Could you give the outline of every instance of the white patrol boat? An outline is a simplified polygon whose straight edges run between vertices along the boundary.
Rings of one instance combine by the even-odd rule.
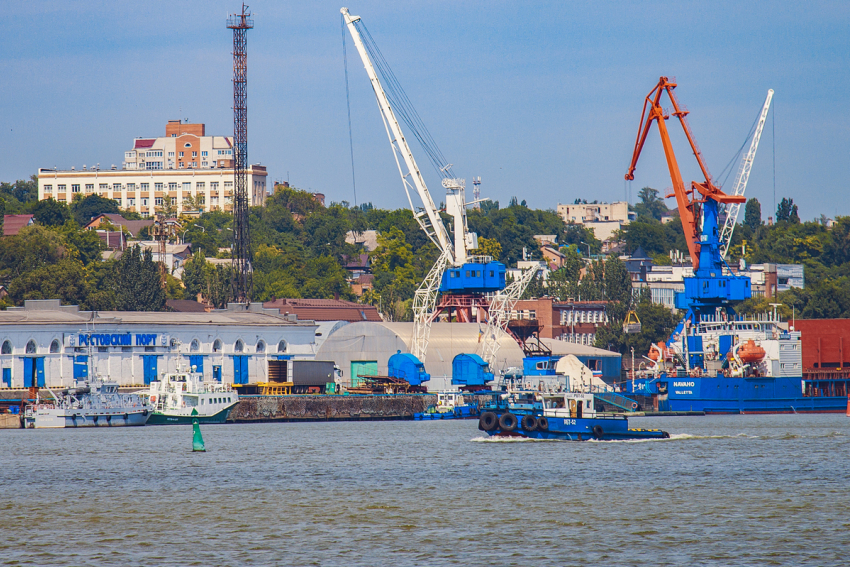
[[[161,379],[151,383],[148,391],[144,393],[153,408],[153,413],[148,423],[152,425],[173,424],[191,424],[195,418],[200,423],[224,423],[232,410],[239,400],[238,395],[231,385],[218,382],[205,382],[201,373],[195,372],[194,365],[190,371],[179,371],[172,373],[163,373]]]
[[[44,399],[39,395],[35,403],[26,407],[24,415],[25,428],[107,427],[126,426],[144,426],[151,416],[152,409],[141,396],[134,394],[123,394],[118,392],[119,384],[98,378],[88,381],[75,381],[73,387],[54,391],[46,387],[53,399]]]

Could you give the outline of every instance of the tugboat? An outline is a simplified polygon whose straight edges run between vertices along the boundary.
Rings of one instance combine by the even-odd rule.
[[[428,406],[424,412],[414,414],[413,418],[417,421],[430,420],[459,419],[469,419],[478,416],[479,412],[477,404],[473,403],[468,403],[461,392],[451,391],[453,392],[438,392],[437,397],[437,403]]]
[[[196,372],[194,365],[190,371],[179,371],[172,373],[164,373],[160,380],[151,382],[149,389],[145,394],[153,408],[153,413],[149,421],[149,425],[182,424],[192,424],[194,419],[201,423],[224,423],[239,400],[238,394],[230,385],[217,382],[204,382],[203,374]]]
[[[616,440],[665,439],[670,437],[668,432],[652,429],[629,429],[627,416],[599,413],[595,410],[593,393],[579,392],[543,392],[526,390],[520,391],[494,393],[492,400],[487,402],[479,419],[479,429],[492,436],[581,441],[590,440]]]
[[[56,391],[46,388],[53,396],[52,400],[43,400],[40,396],[36,398],[36,403],[26,407],[24,415],[25,428],[113,427],[120,426],[144,426],[151,416],[153,410],[138,394],[123,394],[118,392],[118,383],[103,380],[99,377],[89,381],[75,381],[73,387]]]

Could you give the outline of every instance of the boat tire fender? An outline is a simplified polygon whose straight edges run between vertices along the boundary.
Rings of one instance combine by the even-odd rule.
[[[548,431],[549,426],[547,418],[543,416],[536,418],[536,428],[541,431]]]
[[[522,416],[521,422],[521,426],[523,430],[530,431],[534,431],[537,427],[537,422],[535,417],[530,415]]]
[[[602,439],[604,432],[603,428],[599,425],[595,425],[592,429],[592,433],[597,440]]]
[[[499,417],[499,425],[500,429],[504,431],[511,432],[516,430],[518,425],[518,419],[514,414],[506,413]]]
[[[670,438],[670,434],[668,432],[664,431],[662,431],[662,439],[668,439]]]
[[[495,413],[491,412],[484,412],[479,419],[479,429],[483,431],[490,431],[495,429],[498,425],[498,419]]]

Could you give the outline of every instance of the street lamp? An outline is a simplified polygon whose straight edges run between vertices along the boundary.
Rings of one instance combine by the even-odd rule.
[[[591,256],[590,249],[590,245],[587,243],[583,241],[582,241],[579,243],[586,245],[588,249],[588,258],[589,260]]]

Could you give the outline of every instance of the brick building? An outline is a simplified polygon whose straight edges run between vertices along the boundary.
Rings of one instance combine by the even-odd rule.
[[[518,301],[511,316],[512,319],[536,319],[541,326],[540,334],[541,338],[557,339],[578,344],[591,345],[595,343],[597,329],[608,324],[606,309],[607,301],[578,301],[570,300],[561,302],[549,296],[541,298]]]

